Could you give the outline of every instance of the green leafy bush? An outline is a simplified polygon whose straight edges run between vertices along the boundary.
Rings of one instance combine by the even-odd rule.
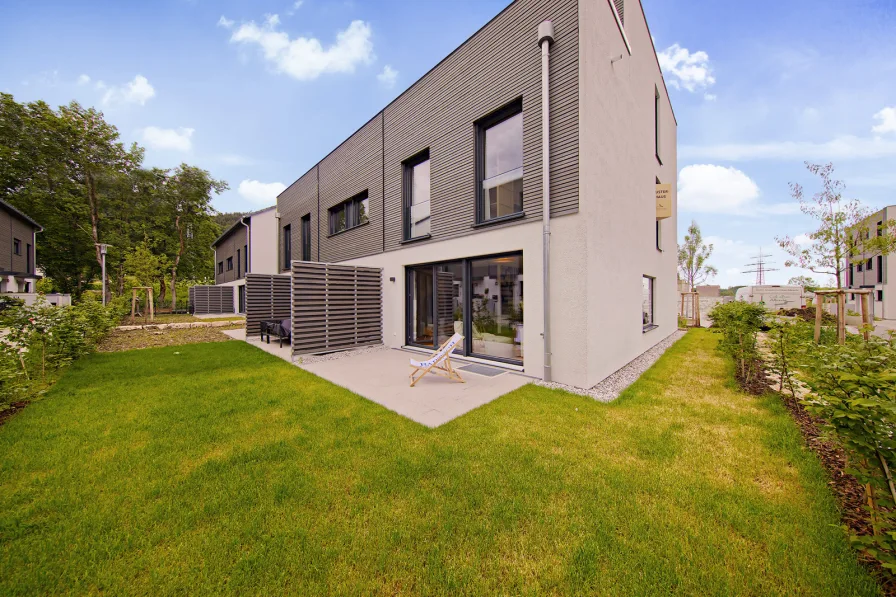
[[[804,351],[799,366],[800,377],[813,392],[803,403],[806,409],[824,419],[826,427],[846,450],[849,470],[864,487],[866,507],[873,531],[871,536],[852,533],[851,538],[855,546],[880,561],[884,568],[896,573],[896,488],[892,471],[896,463],[896,349],[892,343],[875,337],[863,342],[860,336],[852,336],[844,346],[835,343],[816,345]]]
[[[743,301],[733,301],[733,302],[717,304],[708,315],[713,322],[713,327],[721,331],[723,337],[719,347],[734,359],[739,379],[744,386],[748,387],[757,381],[762,374],[759,365],[759,354],[757,344],[757,336],[765,323],[766,312],[763,304],[748,303]]]
[[[0,409],[6,408],[10,403],[30,400],[37,396],[51,383],[55,372],[80,357],[93,351],[100,340],[116,325],[119,315],[115,307],[105,307],[88,295],[71,307],[55,307],[41,301],[30,307],[23,304],[13,305],[3,310],[0,316]]]

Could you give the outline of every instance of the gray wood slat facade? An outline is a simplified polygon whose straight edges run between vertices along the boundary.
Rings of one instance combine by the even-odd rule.
[[[217,285],[238,280],[245,276],[246,271],[246,250],[248,242],[247,228],[240,224],[216,246],[215,281]],[[233,258],[233,270],[227,270],[227,258]],[[218,262],[224,263],[224,273],[218,274]]]
[[[375,268],[344,266],[321,263],[294,261],[292,269],[292,308],[293,354],[297,355],[346,349],[382,343],[383,327],[382,288],[382,270]]]
[[[0,207],[0,272],[10,272],[19,275],[35,275],[35,262],[34,235],[36,228],[16,215],[8,212]],[[14,242],[18,238],[20,254],[16,255],[14,251]],[[30,263],[29,269],[28,247],[31,246]]]
[[[282,320],[291,318],[291,279],[289,275],[276,275],[254,274],[246,274],[246,336],[256,336],[260,334],[260,322],[264,320]]]
[[[230,286],[193,286],[189,288],[189,300],[192,313],[198,315],[211,314],[234,313],[234,287]]]
[[[476,234],[476,120],[522,97],[523,115],[523,218],[488,227],[513,226],[541,218],[541,57],[536,38],[537,25],[545,19],[553,20],[556,38],[551,50],[551,151],[552,217],[578,212],[579,195],[579,79],[578,0],[517,0],[277,197],[281,228],[291,225],[293,254],[300,245],[300,217],[312,214],[312,260],[334,263],[403,247],[403,161],[429,147],[431,164],[431,238],[429,242]],[[329,236],[328,209],[364,190],[368,190],[370,223],[337,235]],[[281,260],[281,270],[289,269]]]

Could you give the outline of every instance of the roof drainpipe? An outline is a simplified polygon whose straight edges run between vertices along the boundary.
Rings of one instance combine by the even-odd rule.
[[[250,226],[246,222],[244,217],[239,220],[246,228],[247,234],[246,253],[246,264],[247,266],[244,275],[250,273],[251,265],[251,255],[250,251],[251,243],[251,230]]]
[[[544,325],[543,337],[544,347],[544,372],[543,379],[548,382],[552,381],[550,318],[551,313],[550,306],[550,189],[550,108],[549,94],[550,90],[549,59],[549,51],[550,45],[554,40],[554,28],[551,21],[543,21],[538,28],[538,42],[541,48],[542,58],[542,174],[543,196],[543,291]]]

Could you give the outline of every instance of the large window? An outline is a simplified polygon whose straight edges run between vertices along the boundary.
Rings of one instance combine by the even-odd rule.
[[[369,219],[369,206],[368,191],[365,191],[346,201],[329,209],[329,224],[330,236],[356,227],[368,223]]]
[[[311,261],[311,214],[307,214],[301,218],[301,232],[302,254],[302,261]]]
[[[431,229],[430,224],[430,164],[429,151],[428,149],[404,162],[403,196],[404,214],[404,240],[409,240],[426,237],[430,234]]]
[[[283,227],[283,269],[288,269],[291,267],[292,255],[292,244],[291,225],[287,225]]]
[[[523,125],[522,102],[519,100],[477,123],[479,163],[478,173],[479,189],[478,221],[483,222],[522,213],[523,209]]]
[[[644,276],[642,278],[642,327],[643,331],[647,331],[656,327],[654,316],[654,287],[655,281],[654,277]]]
[[[407,340],[409,344],[435,349],[457,332],[465,336],[464,344],[456,349],[458,353],[514,363],[522,363],[524,358],[523,309],[523,271],[521,253],[492,257],[486,257],[409,267],[407,271]]]

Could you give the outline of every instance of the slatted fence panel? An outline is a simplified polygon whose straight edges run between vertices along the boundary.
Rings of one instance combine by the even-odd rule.
[[[194,286],[189,288],[189,299],[192,312],[197,315],[210,314],[222,314],[235,313],[234,302],[234,290],[232,286]]]
[[[291,317],[291,278],[288,274],[284,275],[276,275],[254,274],[246,274],[246,336],[256,336],[260,334],[260,322],[264,320],[283,320]]]
[[[382,296],[382,269],[350,266],[293,261],[292,295],[293,354],[304,354],[340,350],[382,343],[383,327]]]

